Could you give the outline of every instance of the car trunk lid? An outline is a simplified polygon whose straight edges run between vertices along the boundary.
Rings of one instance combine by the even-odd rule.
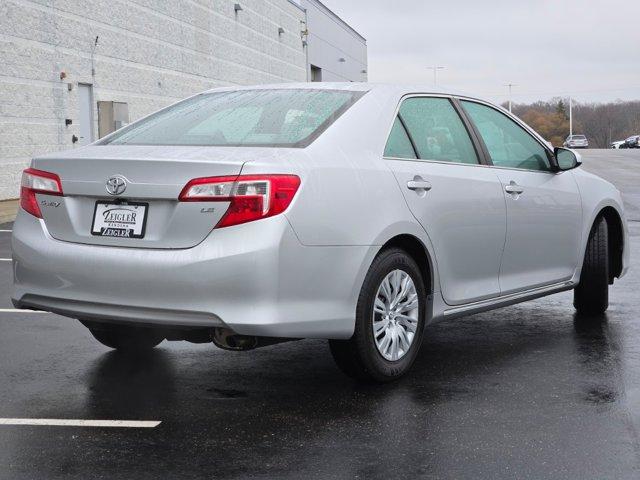
[[[224,214],[228,206],[228,202],[178,202],[178,195],[189,180],[201,177],[239,175],[245,163],[256,158],[256,149],[227,147],[157,146],[90,146],[68,152],[34,159],[32,167],[57,174],[61,180],[64,197],[36,194],[46,228],[52,237],[64,241],[96,245],[147,248],[188,248],[197,245],[209,234]],[[142,238],[104,236],[94,230],[105,224],[99,221],[94,226],[94,217],[107,215],[106,211],[126,213],[136,208],[138,215],[144,215],[143,232],[131,230],[130,234],[142,234]],[[107,191],[107,181],[114,178],[120,179],[114,183],[124,183],[124,190],[115,196]]]

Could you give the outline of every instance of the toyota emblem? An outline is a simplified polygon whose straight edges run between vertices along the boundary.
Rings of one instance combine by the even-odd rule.
[[[108,179],[106,183],[106,188],[107,192],[111,195],[119,195],[123,193],[126,189],[127,182],[125,178],[121,176],[113,176]]]

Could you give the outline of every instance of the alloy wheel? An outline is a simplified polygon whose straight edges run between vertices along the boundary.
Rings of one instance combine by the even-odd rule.
[[[377,291],[374,301],[372,328],[375,342],[378,351],[387,361],[397,361],[404,357],[411,347],[416,334],[419,316],[419,302],[416,288],[409,274],[402,270],[396,269],[389,273],[382,281]]]

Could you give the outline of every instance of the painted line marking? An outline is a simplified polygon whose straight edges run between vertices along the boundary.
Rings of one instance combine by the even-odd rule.
[[[0,258],[0,261],[9,262],[11,262],[11,259],[9,258]]]
[[[117,420],[91,420],[69,419],[40,419],[18,418],[0,418],[0,425],[14,425],[37,426],[63,426],[84,427],[139,428],[156,428],[162,421],[139,421]]]
[[[49,312],[38,310],[21,309],[5,308],[0,308],[0,313],[51,313]]]
[[[12,231],[13,230],[5,229],[0,229],[0,233],[11,233]]]

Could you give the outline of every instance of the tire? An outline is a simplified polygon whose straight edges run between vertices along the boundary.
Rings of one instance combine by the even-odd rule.
[[[609,268],[608,229],[606,220],[601,216],[594,224],[591,230],[585,253],[579,285],[574,289],[574,306],[579,314],[591,316],[603,314],[608,307]]]
[[[96,324],[88,322],[83,322],[93,336],[97,341],[110,348],[129,353],[149,351],[158,345],[165,339],[163,335],[149,328],[119,325]]]
[[[390,248],[382,251],[374,260],[365,278],[357,303],[355,329],[352,338],[348,340],[330,340],[329,344],[332,355],[339,368],[347,375],[362,381],[385,382],[396,380],[405,374],[414,362],[422,341],[427,296],[423,278],[415,261],[403,250],[396,248]],[[382,285],[386,280],[390,281],[386,285],[395,295],[389,295],[383,302],[384,289]],[[378,334],[374,335],[374,313],[378,330]],[[411,301],[415,291],[416,301]],[[397,307],[392,306],[397,299]]]

